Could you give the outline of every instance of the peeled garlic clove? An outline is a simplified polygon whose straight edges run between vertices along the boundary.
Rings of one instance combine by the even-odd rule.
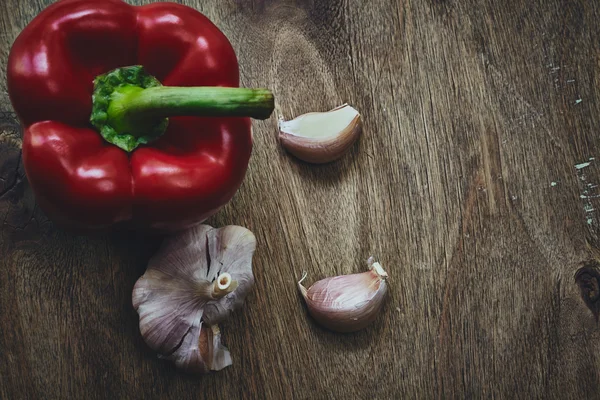
[[[166,239],[161,248],[151,260],[145,273],[135,284],[132,296],[133,305],[140,317],[140,330],[145,342],[163,358],[171,360],[179,367],[190,372],[202,373],[223,368],[231,363],[229,352],[220,343],[220,334],[214,325],[227,319],[233,311],[240,308],[253,285],[252,258],[256,245],[255,237],[249,230],[238,226],[229,226],[218,229],[205,225],[201,225]],[[202,337],[210,334],[210,340]]]
[[[306,302],[310,315],[321,325],[331,330],[339,332],[353,332],[364,328],[374,321],[383,305],[387,290],[387,284],[386,280],[388,276],[379,263],[375,262],[370,257],[369,262],[369,271],[361,273],[326,278],[315,283],[307,290],[301,283],[306,277],[306,272],[298,283],[298,287]]]
[[[327,163],[338,159],[343,156],[360,136],[362,131],[362,123],[360,115],[357,110],[346,104],[327,112],[314,112],[301,115],[289,121],[279,120],[279,136],[282,146],[292,154],[304,161],[312,163]]]

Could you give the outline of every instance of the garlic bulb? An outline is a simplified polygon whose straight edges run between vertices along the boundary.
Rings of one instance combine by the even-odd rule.
[[[310,314],[318,323],[331,330],[339,332],[353,332],[364,328],[375,320],[383,304],[387,291],[387,274],[379,263],[375,262],[372,257],[368,259],[369,271],[362,273],[352,274],[326,278],[315,283],[307,290],[301,283],[306,277],[306,272],[298,283],[298,287],[306,302]]]
[[[282,146],[292,154],[304,161],[312,163],[327,163],[338,159],[346,153],[360,136],[362,131],[362,124],[360,115],[357,110],[346,104],[327,112],[314,112],[301,115],[289,121],[279,120],[279,136]]]
[[[166,239],[158,252],[150,261],[145,273],[135,284],[132,296],[133,305],[140,317],[139,326],[145,342],[163,358],[170,360],[187,372],[204,373],[231,365],[230,353],[220,342],[220,332],[216,324],[228,318],[233,311],[241,307],[254,282],[252,270],[252,258],[256,245],[255,236],[248,230],[239,226],[229,226],[217,229],[207,225],[201,225]]]

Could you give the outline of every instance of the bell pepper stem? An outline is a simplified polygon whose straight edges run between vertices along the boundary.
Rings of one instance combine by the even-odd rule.
[[[256,119],[268,119],[274,109],[274,98],[272,92],[267,89],[255,89],[232,87],[184,87],[162,86],[158,80],[145,72],[142,66],[131,66],[119,68],[96,78],[94,84],[93,106],[90,121],[107,141],[127,151],[131,151],[141,144],[145,144],[157,139],[166,131],[169,117],[180,116],[223,117],[250,117]]]
[[[274,109],[274,101],[272,93],[266,89],[255,89],[224,87],[170,87],[164,86],[145,88],[130,86],[125,86],[116,90],[107,111],[109,123],[118,131],[127,132],[135,136],[145,134],[149,128],[162,119],[174,116],[244,117],[249,117],[257,119],[268,119]]]
[[[268,89],[256,89],[221,87],[172,87],[162,86],[138,90],[126,96],[122,105],[124,112],[123,117],[148,118],[156,117],[161,118],[173,116],[230,116],[249,117],[257,119],[268,119],[273,109],[273,95]]]

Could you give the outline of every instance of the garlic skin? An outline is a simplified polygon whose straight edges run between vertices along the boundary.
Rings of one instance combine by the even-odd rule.
[[[217,229],[207,225],[200,225],[166,239],[157,253],[151,258],[148,268],[135,284],[132,295],[132,303],[140,318],[139,327],[143,338],[150,348],[159,353],[159,357],[173,361],[179,368],[192,373],[205,373],[231,365],[230,353],[220,342],[220,333],[217,324],[227,319],[232,312],[240,308],[253,285],[252,260],[257,241],[251,231],[239,226],[229,226]]]
[[[306,277],[306,272],[298,283],[298,287],[306,302],[310,315],[321,325],[333,331],[346,333],[360,330],[368,326],[375,320],[383,305],[388,289],[386,280],[388,276],[379,263],[375,262],[372,257],[368,259],[369,271],[360,273],[326,278],[315,283],[307,290],[301,283]]]
[[[279,137],[281,145],[294,156],[306,162],[320,164],[334,161],[342,157],[351,147],[362,134],[362,122],[361,117],[357,110],[346,103],[327,112],[314,112],[301,115],[287,122],[280,118],[279,125]]]

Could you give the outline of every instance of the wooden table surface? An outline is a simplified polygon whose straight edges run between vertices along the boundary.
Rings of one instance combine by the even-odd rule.
[[[183,375],[149,351],[139,333],[137,314],[131,304],[131,290],[162,238],[120,233],[91,237],[73,235],[54,226],[37,206],[20,161],[20,128],[8,101],[5,70],[9,49],[19,31],[52,0],[3,0],[0,15],[0,398],[101,399],[271,398],[275,399],[408,398],[598,398],[600,388],[599,273],[594,260],[600,253],[600,2],[593,0],[334,0],[330,1],[220,0],[183,0],[211,18],[231,40],[240,60],[242,85],[271,87],[277,98],[274,117],[254,124],[255,146],[247,177],[233,201],[207,222],[214,226],[240,224],[255,232],[258,245],[254,260],[256,284],[243,310],[222,327],[224,344],[231,350],[234,364],[221,372],[199,378]],[[362,271],[371,254],[390,272],[390,296],[377,322],[362,332],[345,335],[331,333],[313,324],[296,289],[296,279],[307,269],[310,283],[327,276]],[[363,113],[364,136],[346,157],[331,165],[313,166],[297,161],[282,150],[277,141],[277,117],[330,109],[347,101]]]

